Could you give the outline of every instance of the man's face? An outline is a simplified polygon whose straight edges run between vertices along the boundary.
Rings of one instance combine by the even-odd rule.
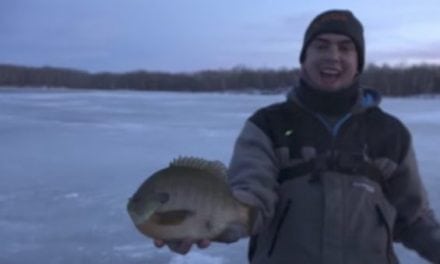
[[[355,44],[348,36],[330,33],[325,33],[316,36],[308,46],[305,52],[305,59],[301,66],[302,66],[302,75],[306,82],[316,89],[328,91],[336,91],[350,86],[354,80],[357,73],[358,62],[358,58]]]

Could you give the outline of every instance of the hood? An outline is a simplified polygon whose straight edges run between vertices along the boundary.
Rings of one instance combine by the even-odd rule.
[[[361,112],[365,110],[370,108],[379,106],[379,105],[381,101],[381,96],[378,91],[375,90],[370,88],[360,88],[359,93],[358,101],[357,102],[354,106],[352,111],[355,112]]]

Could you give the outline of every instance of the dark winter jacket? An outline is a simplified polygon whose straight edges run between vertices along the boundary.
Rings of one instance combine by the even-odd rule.
[[[248,119],[236,143],[229,171],[229,181],[237,198],[257,209],[257,218],[254,225],[249,251],[250,262],[254,264],[286,263],[329,264],[381,264],[398,262],[393,250],[393,241],[399,241],[433,263],[440,263],[440,228],[428,204],[427,197],[420,178],[409,132],[399,120],[378,108],[380,97],[375,91],[360,89],[356,85],[345,92],[344,99],[321,96],[321,102],[314,100],[314,94],[302,86],[290,93],[286,101],[260,109]]]

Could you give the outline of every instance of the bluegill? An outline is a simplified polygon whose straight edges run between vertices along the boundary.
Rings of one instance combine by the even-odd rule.
[[[232,242],[228,231],[231,227],[238,226],[243,227],[248,234],[252,222],[251,209],[246,205],[235,199],[227,183],[226,178],[227,169],[221,162],[189,157],[181,157],[171,162],[169,166],[156,172],[145,180],[128,202],[127,209],[130,216],[137,229],[146,236],[156,239],[160,239],[168,241],[187,239],[197,240],[202,239],[223,242]]]

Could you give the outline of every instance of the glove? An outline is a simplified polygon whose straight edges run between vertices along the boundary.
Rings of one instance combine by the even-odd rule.
[[[179,254],[184,255],[188,253],[192,247],[193,244],[197,244],[198,247],[202,249],[207,248],[210,244],[210,240],[204,240],[194,241],[189,239],[185,239],[180,241],[167,241],[155,239],[154,243],[156,247],[161,248],[166,245],[167,245],[170,250],[174,252]]]

